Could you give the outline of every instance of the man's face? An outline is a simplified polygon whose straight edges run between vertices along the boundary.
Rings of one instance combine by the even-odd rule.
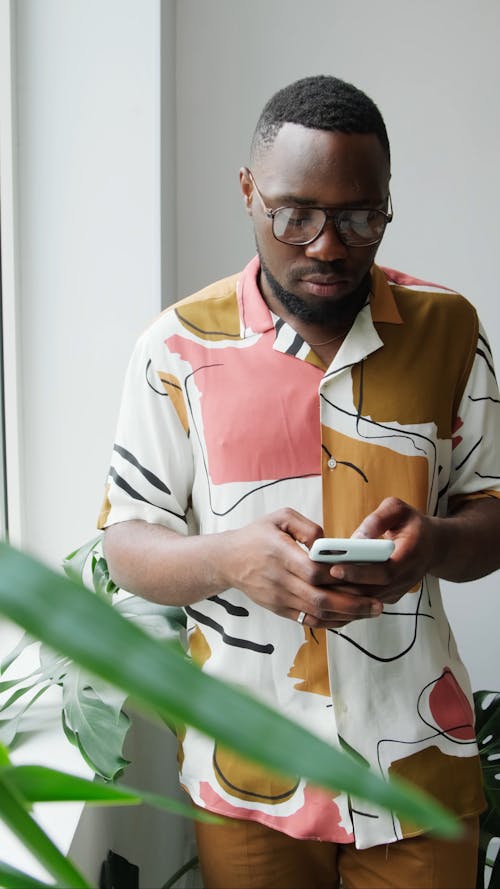
[[[305,206],[335,209],[366,207],[386,210],[389,191],[389,164],[387,156],[375,134],[348,134],[307,128],[286,122],[280,130],[272,146],[257,155],[253,162],[252,174],[267,207],[273,209],[284,206]],[[357,312],[366,298],[369,287],[369,274],[378,246],[355,247],[343,245],[330,218],[317,240],[305,246],[289,245],[276,240],[272,231],[272,220],[266,216],[249,173],[242,169],[240,175],[241,185],[246,204],[253,221],[257,246],[262,265],[261,288],[265,299],[272,308],[279,302],[291,313],[307,322],[318,323],[344,319]]]

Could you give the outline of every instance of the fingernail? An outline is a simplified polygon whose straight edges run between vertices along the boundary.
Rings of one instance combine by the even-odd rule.
[[[330,572],[331,576],[339,580],[343,580],[345,576],[345,572],[343,568],[339,566],[335,566],[337,567],[332,568]]]
[[[370,614],[374,617],[380,615],[383,609],[383,607],[382,603],[378,602],[371,604]]]

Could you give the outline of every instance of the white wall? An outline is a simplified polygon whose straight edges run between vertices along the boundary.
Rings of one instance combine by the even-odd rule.
[[[477,305],[488,331],[500,367],[499,301],[496,269],[500,188],[498,161],[500,154],[500,56],[498,49],[500,6],[497,0],[421,0],[419,4],[396,0],[380,0],[376,5],[359,0],[308,0],[252,0],[252,4],[223,0],[183,0],[178,5],[177,77],[178,133],[178,295],[184,295],[220,277],[238,270],[253,252],[252,234],[238,193],[238,167],[247,162],[250,137],[262,105],[276,89],[297,78],[316,73],[332,73],[359,85],[379,104],[389,130],[393,156],[392,191],[396,216],[378,256],[383,263],[460,290]],[[497,593],[499,574],[477,584],[447,585],[447,606],[475,688],[499,688]]]
[[[160,160],[161,63],[168,68],[165,51],[160,59],[161,24],[170,49],[175,46],[174,4],[157,0],[0,0],[1,49],[12,50],[12,59],[2,56],[0,71],[6,75],[0,90],[2,121],[2,174],[13,182],[2,181],[2,224],[9,236],[9,262],[4,271],[8,349],[9,488],[13,541],[56,566],[70,550],[94,535],[112,447],[124,372],[136,337],[161,307],[160,197],[162,180]],[[143,810],[91,810],[86,810],[71,851],[96,886],[100,863],[110,847],[141,866],[141,886],[161,885],[192,851],[184,820]],[[135,762],[125,779],[174,794],[177,787],[175,745],[169,735],[141,722],[127,741]],[[54,737],[38,739],[44,750],[22,748],[14,753],[18,762],[26,755],[53,766],[72,769],[71,748],[54,728]],[[44,815],[53,837],[67,849],[78,814],[56,806]],[[22,868],[25,863],[17,847],[3,844],[2,857]],[[166,142],[171,139],[166,91],[161,132]],[[11,627],[0,626],[4,650],[12,645]],[[12,103],[12,129],[4,127]],[[17,436],[16,397],[19,409],[19,450]],[[18,324],[16,357],[14,321]],[[9,18],[13,37],[9,46]]]
[[[22,427],[22,543],[39,556],[58,565],[62,556],[93,535],[111,451],[124,370],[136,336],[160,308],[160,105],[160,77],[159,0],[25,0],[15,4],[17,90],[19,287],[21,311]]]

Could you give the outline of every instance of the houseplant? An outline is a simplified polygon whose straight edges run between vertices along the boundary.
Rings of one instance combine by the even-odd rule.
[[[335,791],[342,790],[394,810],[426,828],[453,838],[459,834],[458,821],[419,791],[396,781],[386,782],[349,755],[333,748],[248,695],[205,674],[187,660],[177,640],[162,641],[153,638],[121,615],[116,609],[76,580],[70,580],[4,543],[0,543],[0,613],[23,628],[32,636],[118,688],[144,710],[175,722],[187,722],[251,759],[281,774],[302,775],[316,784]],[[34,822],[27,823],[20,810],[26,814],[30,802],[28,790],[19,788],[10,794],[18,820],[17,832],[25,842]],[[68,888],[87,885],[74,869],[73,878],[64,883]],[[2,797],[0,801],[0,817],[10,817]],[[60,871],[49,869],[54,878],[60,880]],[[4,757],[3,768],[10,768]]]

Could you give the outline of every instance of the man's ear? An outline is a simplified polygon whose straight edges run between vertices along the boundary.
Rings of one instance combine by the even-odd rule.
[[[246,209],[249,215],[252,215],[253,182],[249,171],[247,167],[242,167],[239,172],[240,186]]]

